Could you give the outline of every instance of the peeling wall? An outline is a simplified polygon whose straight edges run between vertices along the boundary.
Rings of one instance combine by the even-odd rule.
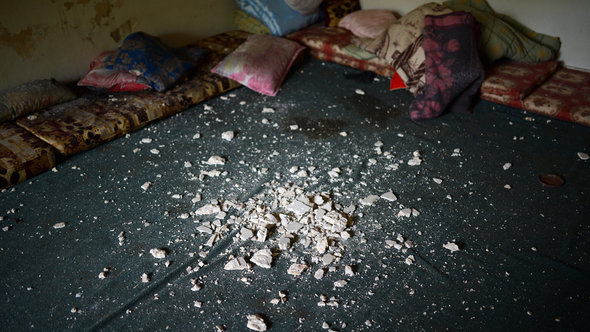
[[[173,46],[180,46],[204,37],[232,29],[233,23],[232,14],[237,8],[234,0],[48,0],[37,1],[0,1],[0,90],[32,80],[52,77],[62,81],[78,79],[85,74],[92,59],[103,51],[116,48],[129,33],[136,31],[143,31],[160,37],[165,42]]]

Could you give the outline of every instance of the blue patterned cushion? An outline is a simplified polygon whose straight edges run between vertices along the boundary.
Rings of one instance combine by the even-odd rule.
[[[317,10],[310,14],[304,15],[293,9],[283,0],[236,0],[239,7],[245,12],[264,23],[270,30],[273,35],[282,36],[308,26],[316,22],[321,19],[322,15],[321,11]]]
[[[143,32],[135,32],[126,37],[119,48],[105,60],[105,68],[123,71],[128,71],[141,76],[148,80],[151,86],[158,91],[163,91],[172,85],[195,66],[193,62],[184,60],[176,55],[174,50],[165,44],[158,38]]]

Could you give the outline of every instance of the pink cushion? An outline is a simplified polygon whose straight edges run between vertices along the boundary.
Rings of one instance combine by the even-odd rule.
[[[212,72],[234,80],[253,90],[266,95],[272,96],[276,95],[286,75],[297,56],[305,47],[296,42],[284,38],[267,35],[250,35],[247,40],[211,70]]]
[[[389,26],[397,21],[396,16],[390,10],[374,9],[369,9],[367,10],[361,10],[350,13],[340,20],[338,26],[349,30],[356,36],[362,38],[369,38],[373,39],[378,37],[389,28]]]
[[[147,89],[151,89],[149,82],[142,77],[132,74],[128,72],[109,69],[104,68],[104,60],[114,51],[107,51],[98,55],[90,64],[90,71],[81,79],[77,83],[78,86],[87,86],[108,89],[113,92],[134,91],[139,91]]]

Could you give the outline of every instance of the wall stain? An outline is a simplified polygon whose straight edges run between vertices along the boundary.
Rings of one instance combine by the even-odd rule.
[[[91,19],[91,22],[96,26],[107,26],[111,24],[113,19],[111,15],[113,9],[121,6],[121,1],[116,2],[112,2],[109,0],[102,0],[94,4],[95,14],[94,18]]]
[[[29,26],[25,29],[22,30],[17,33],[10,33],[7,28],[0,24],[0,45],[13,49],[17,54],[23,58],[31,58],[35,51],[40,40],[44,39],[48,31],[48,27],[34,26]]]
[[[118,44],[121,40],[132,32],[137,23],[137,19],[135,18],[130,18],[122,24],[116,29],[112,31],[111,31],[110,35],[113,40]]]

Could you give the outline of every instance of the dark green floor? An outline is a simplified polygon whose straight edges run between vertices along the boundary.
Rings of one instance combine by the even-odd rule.
[[[320,331],[324,322],[338,331],[475,330],[497,331],[582,330],[590,325],[590,161],[581,161],[576,152],[590,152],[590,129],[481,101],[472,115],[449,115],[422,122],[411,122],[406,114],[411,98],[405,91],[389,92],[387,80],[363,82],[344,77],[355,70],[311,59],[289,77],[277,97],[263,97],[243,87],[207,103],[210,111],[199,105],[127,136],[61,162],[57,172],[48,172],[0,194],[0,227],[0,259],[1,331],[76,329],[214,331],[219,324],[231,331],[246,331],[247,314],[261,314],[272,331]],[[353,237],[347,241],[341,261],[319,281],[312,276],[317,267],[303,251],[280,253],[269,270],[255,267],[248,271],[224,271],[228,257],[274,243],[233,242],[234,229],[201,258],[207,237],[198,234],[195,218],[179,219],[214,199],[246,201],[254,195],[291,182],[310,192],[334,191],[333,201],[348,206],[369,195],[393,190],[399,198],[395,203],[382,200],[356,210]],[[416,244],[405,254],[384,244],[399,232]],[[561,188],[550,188],[540,185],[539,174],[558,173],[567,181]],[[306,259],[313,268],[297,278],[286,273],[294,258]],[[167,248],[170,267],[148,253],[150,248]],[[228,158],[225,166],[211,167],[201,163],[214,154]],[[401,205],[418,209],[421,215],[411,218],[397,217]],[[197,179],[201,171],[217,168],[228,172],[225,176]],[[290,167],[315,167],[306,178],[294,177]],[[320,293],[338,300],[338,307],[318,306]],[[413,167],[406,164],[416,149],[422,153],[423,164]],[[281,291],[288,292],[286,303],[274,305],[269,302]],[[376,153],[374,144],[379,140],[393,157]],[[230,143],[220,138],[221,133],[232,129],[237,135]],[[338,166],[343,175],[331,182],[327,172]],[[452,253],[442,245],[453,240],[462,250]],[[354,266],[356,276],[344,276],[344,265]],[[191,279],[197,279],[203,289],[191,292]],[[333,283],[343,278],[350,282],[343,288],[335,288]],[[142,272],[151,274],[151,282],[141,283]],[[188,274],[187,267],[194,267],[203,262],[201,270]],[[403,262],[410,253],[416,258],[412,266]],[[110,268],[104,281],[98,277],[105,267]],[[121,247],[117,236],[125,231],[125,242]],[[148,181],[154,184],[145,192],[140,186]],[[275,109],[275,113],[261,113],[264,106]],[[198,203],[190,201],[197,193],[203,197]],[[451,156],[457,147],[461,156]],[[52,228],[61,221],[66,227]]]

